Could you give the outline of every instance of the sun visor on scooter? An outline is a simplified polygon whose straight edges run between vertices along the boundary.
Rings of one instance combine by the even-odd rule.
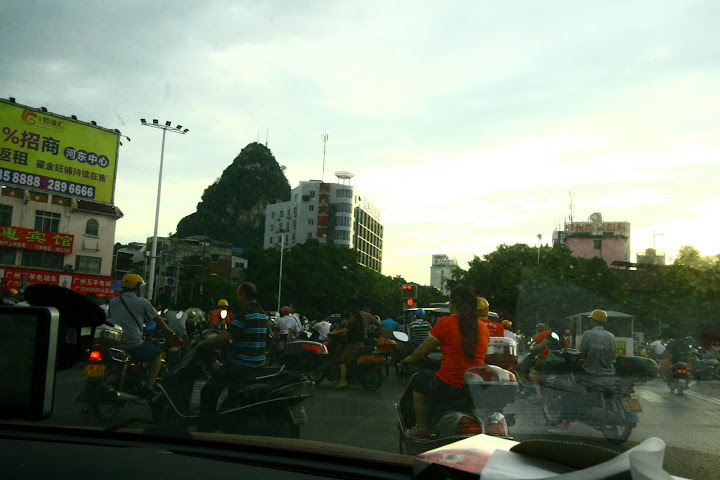
[[[92,347],[95,327],[105,324],[106,318],[105,312],[91,300],[80,294],[60,286],[44,284],[33,284],[25,288],[24,295],[28,303],[33,306],[48,307],[55,307],[60,312],[56,365],[58,371],[70,368],[78,362],[87,358]]]

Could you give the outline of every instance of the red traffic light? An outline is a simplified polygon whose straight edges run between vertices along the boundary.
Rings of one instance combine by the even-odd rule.
[[[406,306],[411,307],[414,305],[414,299],[406,299]]]
[[[402,284],[401,289],[401,297],[403,300],[408,299],[417,299],[417,284]]]

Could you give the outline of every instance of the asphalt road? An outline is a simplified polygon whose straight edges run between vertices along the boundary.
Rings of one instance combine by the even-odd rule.
[[[660,437],[667,445],[665,468],[672,474],[688,478],[720,478],[720,439],[720,382],[705,382],[696,385],[682,396],[671,394],[660,378],[646,384],[635,386],[636,395],[644,411],[640,414],[640,422],[627,442],[619,446],[608,444],[597,431],[582,424],[573,423],[563,438],[593,443],[619,451],[623,451],[650,437]],[[337,392],[334,383],[326,381],[316,386],[315,392],[305,403],[309,424],[303,428],[300,438],[391,452],[398,452],[397,419],[394,406],[405,389],[391,373],[377,392],[367,392],[358,385]],[[54,424],[92,426],[109,426],[133,419],[151,420],[149,408],[145,405],[128,404],[112,422],[101,423],[90,414],[80,414],[80,408],[72,402],[82,389],[84,381],[79,368],[58,373],[54,414],[47,422]],[[517,424],[510,430],[515,440],[521,441],[533,438],[558,438],[558,434],[550,434],[540,406],[519,398],[507,407],[506,412],[516,414]],[[144,424],[140,423],[135,428],[142,428]]]

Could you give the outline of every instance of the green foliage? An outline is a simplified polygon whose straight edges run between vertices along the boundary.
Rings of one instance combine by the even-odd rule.
[[[720,334],[720,268],[717,257],[703,257],[692,247],[683,248],[674,266],[646,266],[637,270],[613,270],[600,258],[585,259],[573,257],[569,249],[564,248],[541,247],[539,264],[537,263],[537,248],[519,244],[510,246],[501,244],[495,251],[480,258],[476,257],[470,262],[467,270],[457,269],[448,284],[451,288],[461,283],[471,285],[478,295],[487,297],[492,310],[505,313],[522,330],[531,332],[538,321],[545,321],[565,329],[568,316],[597,308],[621,311],[635,316],[635,331],[645,331],[649,336],[658,332],[660,323],[668,323],[671,327],[662,333],[668,336],[682,337]]]
[[[177,227],[177,236],[182,238],[194,235],[204,235],[247,248],[262,248],[266,207],[268,203],[290,200],[290,186],[280,166],[268,148],[261,144],[254,142],[246,146],[216,181],[205,190],[196,212],[180,220]]]
[[[317,318],[354,309],[365,309],[382,317],[396,315],[401,310],[400,285],[405,281],[400,277],[392,278],[358,264],[355,250],[323,244],[316,240],[309,240],[304,243],[285,250],[283,257],[283,266],[281,306],[293,303],[301,313],[309,318]],[[279,248],[265,250],[253,248],[247,252],[249,266],[246,278],[258,287],[260,304],[267,310],[275,310],[278,304],[277,299],[279,282],[280,252]]]

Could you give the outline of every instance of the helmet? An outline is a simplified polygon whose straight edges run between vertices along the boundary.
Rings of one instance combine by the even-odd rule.
[[[18,290],[12,288],[10,289],[9,290],[9,294],[12,296],[16,296],[18,294]]]
[[[219,307],[223,306],[227,306],[229,305],[227,300],[223,299],[221,299],[220,301],[219,299],[217,306]]]
[[[481,297],[477,297],[477,314],[480,316],[484,316],[488,314],[489,308],[489,303],[485,298]]]
[[[572,332],[568,329],[565,330],[565,335],[570,335],[571,333]]]
[[[127,274],[122,278],[121,287],[123,288],[134,289],[139,286],[143,286],[145,283],[142,277],[136,274]]]
[[[425,313],[423,309],[422,308],[418,308],[415,312],[416,317],[421,317],[425,315]]]
[[[501,322],[503,326],[505,329],[509,329],[512,325],[512,322],[509,320],[506,319]]]
[[[281,313],[283,315],[288,315],[290,312],[290,310],[288,306],[284,306],[283,308],[282,306]]]
[[[595,309],[597,310],[593,310],[589,317],[589,318],[602,322],[607,322],[608,318],[607,313],[603,310]]]

